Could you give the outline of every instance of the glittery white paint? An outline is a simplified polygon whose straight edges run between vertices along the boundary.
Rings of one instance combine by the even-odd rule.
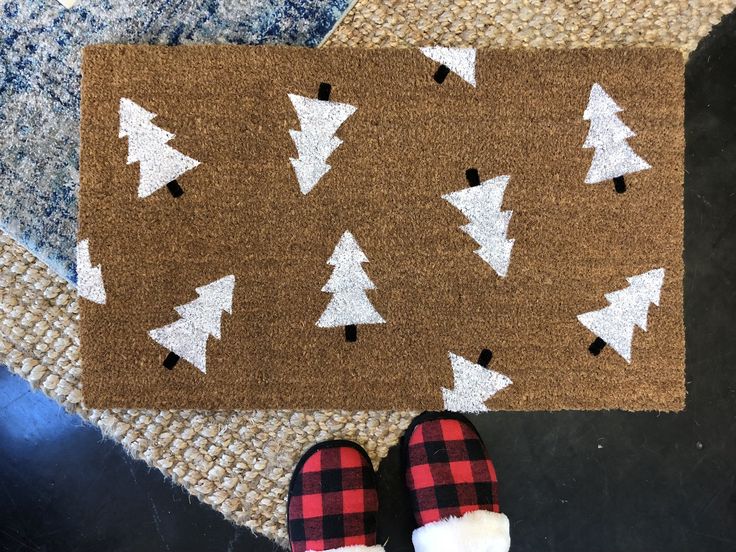
[[[476,56],[476,50],[472,48],[427,47],[419,48],[423,54],[434,61],[444,65],[461,78],[473,86],[476,86],[475,72]]]
[[[127,164],[140,162],[140,175],[138,193],[138,198],[145,198],[177,178],[200,164],[200,162],[179,152],[167,144],[175,135],[154,125],[151,121],[157,115],[144,109],[128,98],[121,98],[119,109],[120,121],[119,138],[128,137],[128,153]]]
[[[346,231],[340,239],[327,263],[335,267],[330,278],[322,289],[323,292],[332,293],[333,296],[325,310],[316,324],[319,328],[366,324],[385,323],[385,321],[370,302],[365,292],[368,289],[375,289],[375,286],[362,268],[361,264],[369,261],[350,232]]]
[[[610,305],[600,310],[581,314],[576,318],[588,329],[603,340],[629,363],[631,362],[631,351],[634,329],[636,325],[646,332],[649,303],[659,305],[660,293],[665,273],[664,268],[658,268],[639,275],[627,278],[630,285],[626,288],[606,294],[605,298],[609,301]]]
[[[506,237],[512,211],[501,211],[504,193],[510,178],[509,176],[501,176],[486,181],[477,186],[467,188],[442,196],[447,201],[462,212],[469,219],[470,223],[460,227],[482,247],[476,250],[477,254],[496,271],[499,276],[506,277],[510,261],[511,253],[515,240]]]
[[[322,177],[330,170],[331,166],[325,160],[342,144],[341,140],[334,135],[340,126],[356,111],[355,107],[348,104],[326,101],[290,94],[288,96],[294,106],[300,125],[299,131],[293,129],[289,131],[297,150],[297,159],[290,158],[302,194],[308,194]]]
[[[511,380],[506,376],[500,373],[472,362],[449,351],[449,357],[452,367],[454,379],[454,389],[442,388],[442,392],[445,410],[459,412],[477,413],[488,411],[485,402],[495,394],[512,384]]]
[[[77,269],[77,279],[78,291],[81,296],[95,303],[102,304],[106,304],[106,294],[100,265],[92,266],[89,248],[89,240],[86,239],[81,241],[77,244],[77,253],[76,257]]]
[[[592,87],[588,104],[584,112],[583,120],[590,120],[589,132],[584,143],[583,148],[595,148],[593,160],[585,181],[590,184],[606,181],[627,174],[651,168],[649,164],[636,154],[626,141],[635,136],[634,132],[619,119],[617,114],[623,111],[600,85],[595,83]]]
[[[199,297],[193,301],[175,308],[181,319],[169,325],[149,331],[149,336],[160,345],[189,362],[201,371],[206,374],[206,348],[208,337],[211,335],[220,340],[221,335],[221,316],[223,311],[232,313],[232,300],[235,278],[232,274],[206,285],[196,288]]]

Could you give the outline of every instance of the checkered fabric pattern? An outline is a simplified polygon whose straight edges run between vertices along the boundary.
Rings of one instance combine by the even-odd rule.
[[[367,453],[356,444],[346,441],[330,441],[317,445],[305,453],[292,476],[288,505],[288,530],[292,552],[321,551],[353,545],[372,546],[376,544],[376,525],[378,506],[376,476]]]
[[[420,527],[452,516],[460,517],[467,512],[478,510],[500,511],[497,498],[497,479],[495,469],[476,430],[468,420],[460,415],[444,413],[421,415],[407,431],[404,444],[406,468],[406,482],[410,495],[416,524]]]

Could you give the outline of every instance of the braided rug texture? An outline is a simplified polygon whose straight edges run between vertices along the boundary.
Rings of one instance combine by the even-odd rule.
[[[672,47],[688,54],[721,18],[736,8],[736,0],[383,0],[359,0],[323,44],[359,47],[380,47],[410,45],[429,45],[519,48],[561,48],[639,46]]]
[[[4,234],[0,233],[0,361],[67,408],[100,427],[104,435],[120,442],[133,457],[146,461],[231,520],[286,545],[285,502],[291,472],[302,451],[316,441],[332,438],[348,438],[363,444],[376,464],[388,451],[416,413],[320,411],[304,413],[288,411],[224,412],[131,410],[88,410],[81,403],[77,292]],[[430,44],[511,47],[565,47],[637,45],[670,46],[688,54],[720,19],[736,7],[736,0],[502,0],[386,0],[360,0],[325,44],[367,47]]]
[[[105,436],[120,442],[129,454],[155,467],[204,502],[221,512],[227,519],[265,535],[283,545],[287,543],[285,506],[289,480],[294,466],[305,449],[315,442],[335,438],[351,439],[365,447],[376,466],[416,414],[406,412],[324,411],[317,412],[265,411],[123,410],[96,410],[83,408],[80,375],[77,293],[75,289],[53,273],[5,234],[0,235],[0,362],[60,403],[68,410],[97,425]]]

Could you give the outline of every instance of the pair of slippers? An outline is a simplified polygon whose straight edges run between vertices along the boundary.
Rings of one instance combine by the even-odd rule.
[[[476,430],[464,416],[452,413],[424,413],[413,421],[402,439],[402,449],[406,487],[409,494],[416,526],[411,538],[416,552],[508,552],[510,545],[509,519],[499,510],[495,469]],[[376,523],[379,504],[375,471],[367,454],[359,445],[349,441],[335,440],[317,444],[308,450],[297,465],[290,484],[288,504],[288,529],[292,552],[384,552],[384,548],[376,542]]]

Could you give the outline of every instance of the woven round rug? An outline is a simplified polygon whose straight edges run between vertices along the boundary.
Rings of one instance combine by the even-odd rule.
[[[66,407],[101,428],[104,435],[119,441],[133,457],[146,461],[233,522],[244,525],[282,544],[286,544],[285,499],[292,470],[303,450],[316,441],[332,438],[348,438],[363,444],[376,464],[388,451],[415,414],[410,412],[368,412],[218,411],[88,410],[81,403],[77,292],[9,238],[0,233],[0,337],[0,361]],[[367,47],[426,44],[469,45],[480,47],[568,47],[638,45],[669,46],[688,53],[722,16],[736,8],[736,0],[602,0],[598,2],[561,1],[431,0],[359,0],[325,44]]]
[[[722,18],[736,8],[735,0],[542,0],[358,0],[342,21],[324,41],[323,45],[338,45],[356,47],[382,47],[408,45],[431,45],[509,48],[568,48],[634,46],[672,47],[688,55]]]

